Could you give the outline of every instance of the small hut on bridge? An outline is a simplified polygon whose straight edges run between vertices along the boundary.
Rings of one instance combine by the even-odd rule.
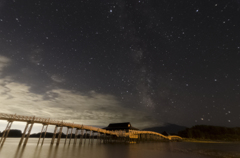
[[[133,126],[129,123],[131,122],[126,122],[124,123],[111,123],[107,126],[109,127],[102,128],[104,129],[112,131],[122,131],[129,132],[131,130],[140,130],[134,127],[131,127]]]

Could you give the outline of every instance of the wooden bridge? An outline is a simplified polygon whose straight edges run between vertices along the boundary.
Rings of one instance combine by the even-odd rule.
[[[66,144],[68,138],[70,144],[72,137],[74,127],[75,129],[75,134],[74,143],[76,143],[79,135],[81,143],[85,135],[85,142],[88,134],[89,139],[94,137],[94,131],[96,135],[97,133],[97,138],[104,142],[123,142],[138,141],[161,140],[181,140],[182,138],[178,136],[165,136],[159,133],[150,131],[138,131],[134,130],[127,132],[122,130],[114,131],[110,131],[103,129],[95,127],[78,124],[70,123],[62,121],[53,120],[49,118],[43,118],[32,116],[27,116],[12,114],[0,113],[0,120],[4,120],[8,121],[6,128],[3,132],[2,136],[0,140],[0,145],[3,145],[8,135],[12,125],[14,121],[26,122],[26,125],[19,143],[19,145],[26,145],[32,129],[34,123],[38,123],[43,125],[39,138],[38,143],[43,144],[46,135],[47,129],[49,125],[54,125],[55,127],[51,143],[52,145],[57,135],[57,140],[56,144],[58,145],[60,143],[63,127],[67,128],[66,138],[64,139]],[[69,139],[67,134],[71,134]],[[77,133],[80,131],[80,134]],[[70,128],[70,132],[69,131]]]

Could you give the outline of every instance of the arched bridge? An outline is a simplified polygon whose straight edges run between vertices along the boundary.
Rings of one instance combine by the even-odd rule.
[[[75,144],[79,136],[80,142],[85,138],[84,142],[86,142],[87,136],[89,140],[97,136],[100,141],[107,142],[124,142],[137,141],[160,140],[181,140],[182,138],[178,136],[165,136],[159,133],[150,131],[139,131],[133,130],[128,132],[122,131],[110,131],[103,129],[95,127],[61,121],[55,120],[48,118],[44,118],[32,116],[27,116],[12,114],[0,113],[0,120],[4,120],[8,121],[6,128],[3,132],[0,141],[0,145],[3,145],[8,135],[13,122],[15,121],[26,122],[26,125],[19,143],[19,145],[23,144],[26,145],[32,129],[34,123],[38,123],[43,125],[39,138],[38,143],[42,140],[41,144],[43,144],[47,131],[48,125],[54,125],[55,127],[51,143],[52,145],[57,135],[57,140],[56,144],[58,145],[60,143],[60,139],[62,134],[62,130],[64,127],[67,128],[66,138],[65,139],[65,144],[68,138],[70,144],[73,133],[72,133],[75,128],[75,135],[74,142]]]

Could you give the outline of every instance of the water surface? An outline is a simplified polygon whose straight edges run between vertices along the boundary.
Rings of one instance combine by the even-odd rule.
[[[0,158],[65,158],[69,157],[73,158],[77,158],[81,157],[86,158],[145,158],[157,158],[161,157],[166,158],[189,158],[226,157],[240,157],[240,143],[202,143],[180,142],[153,142],[133,144],[123,144],[125,143],[117,144],[108,144],[98,143],[100,141],[94,140],[90,143],[88,139],[84,144],[84,140],[81,144],[79,140],[74,145],[72,139],[71,144],[64,144],[64,140],[63,138],[58,146],[54,145],[50,145],[51,139],[45,139],[44,145],[37,145],[38,138],[29,138],[28,144],[24,147],[18,147],[19,138],[7,138],[6,142],[3,145],[0,150]]]

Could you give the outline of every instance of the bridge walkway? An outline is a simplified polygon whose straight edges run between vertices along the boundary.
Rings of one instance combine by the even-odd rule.
[[[94,132],[97,133],[98,137],[100,138],[104,138],[108,139],[113,137],[118,138],[120,138],[124,140],[136,140],[145,139],[149,140],[152,139],[156,140],[160,139],[171,140],[181,140],[182,138],[178,136],[165,136],[159,133],[151,131],[131,131],[127,132],[121,131],[110,131],[96,127],[88,126],[81,124],[70,123],[68,122],[55,120],[48,118],[44,118],[32,116],[28,116],[12,114],[0,113],[0,120],[4,120],[8,121],[6,128],[3,132],[2,136],[0,140],[0,145],[3,145],[8,135],[11,128],[11,126],[14,121],[25,122],[26,122],[26,125],[23,132],[22,136],[20,140],[19,145],[23,144],[26,145],[32,129],[34,123],[38,123],[43,125],[38,142],[39,144],[42,138],[42,140],[41,144],[43,144],[46,134],[49,125],[54,125],[55,127],[51,143],[54,144],[55,139],[58,132],[58,136],[56,144],[59,145],[63,127],[67,127],[67,136],[70,128],[70,136],[69,143],[71,142],[73,129],[75,129],[75,134],[74,143],[76,143],[76,140],[78,135],[79,129],[81,134],[80,138],[81,137],[83,140],[83,136],[89,135],[89,138],[94,136]],[[66,135],[65,142],[66,144],[68,136],[67,137]]]

